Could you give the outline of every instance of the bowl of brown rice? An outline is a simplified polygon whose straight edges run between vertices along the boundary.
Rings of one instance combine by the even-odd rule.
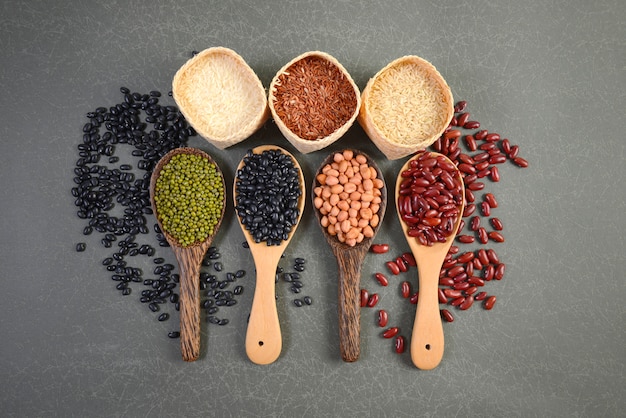
[[[331,55],[318,51],[310,51],[296,57],[286,64],[277,72],[270,85],[268,96],[268,104],[273,118],[281,132],[292,145],[302,153],[308,153],[324,148],[338,140],[349,129],[356,119],[361,102],[359,89],[345,68]]]
[[[369,137],[385,156],[392,161],[412,154],[429,146],[437,140],[449,125],[454,114],[452,93],[446,81],[431,63],[417,56],[404,56],[393,61],[383,68],[369,80],[362,94],[358,121]]]
[[[270,116],[265,89],[257,75],[241,56],[231,49],[220,47],[211,47],[200,52],[186,62],[176,73],[173,79],[172,88],[173,97],[181,112],[193,128],[205,139],[219,149],[224,149],[248,138],[264,124]]]

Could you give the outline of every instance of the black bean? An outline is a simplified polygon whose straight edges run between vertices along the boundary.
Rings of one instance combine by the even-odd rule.
[[[298,272],[303,272],[305,269],[304,265],[300,264],[296,264],[295,266],[294,264],[294,269]]]
[[[153,260],[154,264],[163,264],[165,260],[163,260],[165,259],[160,257],[158,258],[154,258]]]
[[[244,289],[243,286],[239,285],[234,288],[233,293],[236,295],[240,295],[242,294]]]
[[[150,303],[149,305],[149,309],[153,312],[157,312],[160,309],[158,304],[156,303]]]
[[[157,319],[161,322],[168,320],[170,316],[168,313],[163,313],[159,315]]]
[[[299,258],[295,258],[295,260],[294,260],[296,264],[305,264],[306,260],[303,258],[297,257]]]
[[[308,305],[311,305],[312,303],[312,298],[309,296],[305,296],[303,299],[304,303]]]
[[[229,320],[225,318],[219,320],[218,325],[223,326],[228,324],[229,322]]]
[[[226,301],[226,306],[232,306],[236,304],[237,304],[237,300],[233,299],[230,299]]]
[[[168,333],[168,337],[173,339],[181,337],[180,336],[180,332],[178,331],[171,331]]]
[[[220,319],[212,315],[211,315],[207,318],[208,322],[215,324],[219,324],[220,320]]]
[[[246,272],[245,270],[239,270],[235,272],[235,277],[237,278],[241,278],[245,276]]]
[[[220,262],[215,262],[213,265],[213,267],[216,271],[221,272],[223,269],[223,264]]]
[[[112,257],[106,257],[102,262],[103,265],[108,266],[112,264],[114,260],[113,259]]]
[[[214,305],[214,300],[212,299],[207,299],[203,301],[202,306],[205,309],[207,309]]]
[[[213,306],[207,309],[207,311],[208,314],[214,314],[218,312],[219,310],[220,309],[216,306]]]
[[[86,243],[81,242],[76,244],[76,251],[78,252],[82,252],[86,250]]]
[[[303,306],[303,301],[300,299],[294,299],[294,301],[293,301],[296,306],[299,307]]]

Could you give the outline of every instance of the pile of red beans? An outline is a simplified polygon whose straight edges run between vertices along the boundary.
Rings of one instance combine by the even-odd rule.
[[[519,156],[519,147],[500,135],[481,128],[478,121],[470,120],[470,114],[466,112],[467,102],[462,101],[455,104],[455,114],[449,127],[431,147],[432,151],[445,155],[454,163],[463,180],[466,204],[455,239],[456,243],[451,246],[441,269],[439,281],[439,297],[441,317],[446,322],[454,322],[452,309],[467,310],[478,301],[485,310],[491,310],[496,302],[496,296],[483,290],[488,281],[500,281],[504,277],[506,266],[499,258],[494,248],[487,247],[506,241],[503,234],[504,226],[500,219],[491,214],[499,205],[493,193],[485,191],[486,181],[500,182],[498,165],[510,162],[521,168],[528,167],[528,161]],[[419,205],[417,198],[412,196],[413,201],[402,197],[397,202],[401,215],[408,225],[414,225],[415,235],[422,245],[431,245],[435,242],[445,240],[447,227],[425,234],[419,231],[429,230],[423,225],[436,227],[444,223],[448,225],[452,222],[440,216],[441,221],[413,219],[410,214],[414,206]],[[401,275],[417,265],[410,251],[384,262],[386,273],[374,272],[374,283],[385,287],[393,283],[393,276]],[[377,311],[377,325],[384,329],[381,336],[386,339],[395,338],[394,348],[397,353],[404,352],[406,338],[402,335],[399,326],[389,326],[390,313],[382,309]],[[419,290],[413,290],[409,280],[398,280],[399,294],[411,304],[418,304]],[[365,288],[361,290],[361,307],[375,307],[380,298],[379,293],[370,294]],[[390,249],[388,244],[373,244],[369,250],[375,254],[387,254]],[[426,152],[415,160],[427,161],[426,166],[434,167],[439,164]],[[406,180],[405,190],[421,186]],[[453,167],[444,167],[444,172],[456,172]],[[462,250],[463,245],[473,245],[472,249]],[[410,223],[405,219],[408,212]],[[417,191],[429,193],[426,189]]]

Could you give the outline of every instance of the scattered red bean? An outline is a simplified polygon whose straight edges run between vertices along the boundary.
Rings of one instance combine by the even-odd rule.
[[[387,325],[388,321],[388,315],[387,311],[383,310],[379,310],[378,315],[378,323],[379,327],[384,327]]]
[[[461,114],[457,116],[457,125],[459,126],[463,126],[468,122],[470,115],[469,113],[461,113]]]
[[[480,127],[480,123],[477,121],[467,121],[463,126],[463,128],[468,129],[477,129]]]
[[[457,238],[459,242],[464,243],[472,243],[476,240],[475,239],[473,236],[468,235],[459,235]]]
[[[490,179],[494,182],[499,182],[500,178],[499,171],[497,168],[498,167],[492,167],[491,170],[490,175]]]
[[[413,304],[417,304],[419,299],[419,291],[416,291],[409,299],[410,303]]]
[[[402,336],[397,336],[395,342],[395,349],[396,353],[401,354],[404,352],[405,346],[405,338]]]
[[[382,333],[382,336],[387,339],[392,338],[398,334],[399,330],[399,328],[397,327],[390,327]]]
[[[418,266],[417,265],[416,261],[413,254],[410,252],[405,252],[407,253],[403,253],[401,257],[405,262],[408,265],[414,267]]]
[[[500,280],[504,277],[506,266],[504,263],[499,263],[495,268],[494,274],[494,278],[497,280]]]
[[[484,139],[488,142],[496,142],[500,140],[500,135],[496,133],[489,133],[491,134],[487,134]]]
[[[485,201],[488,202],[489,206],[492,208],[497,208],[498,206],[497,200],[496,200],[494,195],[491,193],[486,193],[484,197]]]
[[[467,263],[471,261],[475,258],[475,254],[473,252],[469,251],[468,252],[464,252],[464,253],[457,257],[457,262],[462,263]]]
[[[396,263],[398,267],[400,272],[407,272],[408,270],[407,264],[406,263],[402,257],[398,257],[397,259],[396,257],[395,263]]]
[[[443,289],[439,288],[438,289],[438,297],[439,303],[447,303],[447,298],[444,293]]]
[[[389,282],[387,277],[381,273],[375,273],[375,275],[374,275],[376,279],[381,286],[388,286],[388,284]]]
[[[493,264],[499,264],[500,262],[498,257],[494,249],[487,249],[486,252],[489,262]]]
[[[495,273],[495,269],[493,265],[489,265],[487,266],[486,266],[484,271],[483,273],[483,277],[485,281],[491,281],[493,278]]]
[[[466,136],[465,137],[465,141],[467,148],[471,151],[476,151],[477,149],[476,139],[472,135],[468,135]]]
[[[379,296],[377,293],[373,293],[375,294],[370,295],[368,300],[366,304],[367,307],[371,308],[376,306],[379,300]]]
[[[400,269],[398,265],[393,261],[389,261],[385,263],[386,266],[393,275],[397,275],[400,273]]]
[[[486,265],[490,263],[489,255],[488,254],[486,250],[481,248],[481,249],[478,250],[477,255],[477,259],[483,264],[481,265]]]
[[[463,310],[467,310],[468,309],[472,306],[474,299],[475,298],[470,297],[466,297],[461,304],[458,305],[459,309]]]
[[[520,167],[525,168],[529,166],[529,165],[528,161],[520,157],[516,157],[512,159],[513,163]]]
[[[480,243],[483,244],[487,244],[489,239],[489,236],[487,231],[484,227],[480,227],[478,230],[478,238]]]
[[[369,299],[369,292],[365,289],[361,289],[360,292],[360,306],[362,307],[366,307]]]
[[[483,303],[483,305],[484,309],[489,310],[490,310],[494,307],[496,300],[496,296],[492,295],[493,296],[489,296]]]
[[[501,243],[505,241],[505,239],[504,237],[500,232],[496,231],[490,231],[488,234],[489,238],[496,242]]]
[[[462,296],[462,291],[454,289],[444,289],[444,293],[446,297],[452,298],[454,299],[458,298]]]
[[[463,112],[467,106],[467,101],[459,101],[454,107],[454,112],[457,113]]]
[[[389,245],[387,244],[374,244],[370,246],[370,251],[376,254],[381,254],[385,253],[389,251]]]
[[[492,225],[494,229],[499,231],[503,230],[503,225],[500,219],[495,217],[490,219],[491,225]]]
[[[449,323],[454,321],[454,317],[450,311],[446,309],[441,309],[441,314],[444,320]]]
[[[400,289],[401,287],[401,294],[403,298],[409,298],[410,294],[411,294],[410,283],[407,281],[403,281],[401,284]]]
[[[456,298],[451,301],[450,304],[452,306],[458,306],[465,301],[465,297],[461,296],[461,297]]]
[[[475,138],[478,140],[484,140],[487,135],[488,135],[488,131],[486,130],[480,130],[475,134]]]

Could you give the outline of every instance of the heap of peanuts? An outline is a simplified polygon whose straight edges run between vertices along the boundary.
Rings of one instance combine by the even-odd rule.
[[[325,165],[316,177],[317,185],[314,189],[314,205],[321,215],[320,222],[331,236],[336,236],[339,241],[353,247],[366,238],[374,237],[374,230],[380,222],[379,212],[384,181],[379,177],[375,168],[369,165],[365,155],[354,153],[351,149],[333,154],[333,161]]]

